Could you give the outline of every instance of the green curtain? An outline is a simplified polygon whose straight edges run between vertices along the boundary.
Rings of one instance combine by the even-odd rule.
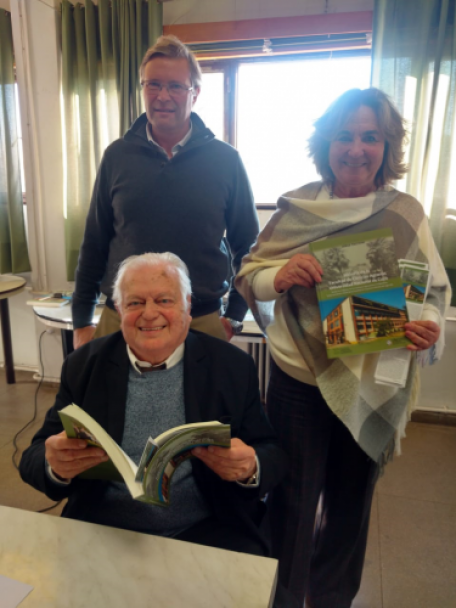
[[[144,54],[162,32],[162,5],[155,0],[98,0],[97,5],[91,0],[73,5],[67,0],[62,0],[62,103],[64,150],[64,198],[67,278],[73,280],[95,177],[104,149],[113,141],[124,134],[143,110],[140,91],[138,70]]]
[[[23,272],[30,270],[24,221],[20,164],[20,155],[17,125],[18,118],[16,110],[14,66],[14,60],[11,21],[11,14],[0,8],[0,274]]]
[[[456,57],[455,0],[375,0],[374,7],[372,63],[372,85],[380,88],[393,98],[400,111],[409,122],[411,137],[407,153],[410,170],[406,177],[397,186],[419,199],[426,210],[434,238],[448,272],[453,288],[453,305],[456,305],[456,118]]]

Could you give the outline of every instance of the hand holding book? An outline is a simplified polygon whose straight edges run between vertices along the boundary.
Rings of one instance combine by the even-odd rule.
[[[418,351],[428,349],[436,343],[440,335],[440,328],[435,322],[428,320],[419,320],[415,321],[411,321],[405,325],[406,337],[414,343],[407,346],[407,350]]]
[[[161,506],[169,506],[170,483],[175,470],[183,462],[194,455],[194,449],[198,447],[218,446],[222,450],[233,452],[228,460],[235,462],[232,468],[240,465],[243,458],[236,457],[237,451],[231,449],[231,430],[229,424],[223,424],[218,421],[211,421],[190,423],[172,428],[158,436],[147,440],[139,465],[136,465],[100,424],[81,408],[73,404],[58,411],[65,431],[47,439],[46,444],[46,458],[53,472],[65,480],[71,479],[79,475],[84,478],[123,481],[134,499]],[[219,459],[220,454],[210,455]]]
[[[256,472],[256,464],[255,451],[252,447],[247,445],[240,438],[231,438],[231,447],[227,449],[214,446],[206,448],[195,448],[191,453],[201,460],[210,468],[223,479],[227,481],[241,481],[247,479]]]
[[[68,438],[67,433],[63,430],[61,433],[49,437],[45,443],[45,457],[50,466],[53,473],[63,480],[70,480],[82,473],[100,464],[110,460],[105,451],[100,448],[90,447],[85,439]]]
[[[320,283],[323,270],[319,262],[313,255],[307,254],[296,254],[279,270],[275,278],[274,287],[278,293],[282,293],[290,288],[294,285],[298,285],[310,288],[316,283]]]

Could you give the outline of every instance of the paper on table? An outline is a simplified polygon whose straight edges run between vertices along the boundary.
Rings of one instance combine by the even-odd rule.
[[[0,608],[16,608],[27,596],[33,589],[33,587],[29,585],[4,576],[0,574]]]

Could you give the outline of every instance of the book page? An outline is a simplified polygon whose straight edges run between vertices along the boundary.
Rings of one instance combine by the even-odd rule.
[[[142,495],[142,486],[135,481],[137,466],[103,428],[100,424],[93,419],[89,414],[73,403],[59,411],[59,415],[68,437],[86,439],[89,445],[98,446],[105,450],[113,464],[120,474],[134,499]],[[96,469],[103,466],[99,465],[93,468],[93,474],[97,475]],[[89,478],[92,477],[90,468],[87,472]]]
[[[231,426],[213,422],[211,423],[202,423],[198,425],[189,425],[190,427],[171,437],[169,441],[156,450],[151,461],[144,474],[143,487],[147,500],[166,506],[169,502],[169,488],[172,476],[180,463],[192,456],[191,450],[196,447],[206,447],[212,445],[229,448],[231,444]]]
[[[191,430],[192,428],[197,429],[211,428],[219,426],[224,426],[221,422],[217,421],[206,421],[208,422],[190,423],[174,427],[164,432],[155,438],[153,441],[155,445],[160,446],[169,441],[172,437],[176,435],[180,435],[184,431]]]

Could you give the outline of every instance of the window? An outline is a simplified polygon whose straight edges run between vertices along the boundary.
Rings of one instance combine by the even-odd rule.
[[[341,93],[351,88],[367,88],[370,82],[371,56],[367,50],[356,51],[346,51],[248,59],[233,59],[203,64],[203,82],[202,91],[195,108],[209,128],[220,138],[236,146],[240,153],[249,175],[257,206],[275,206],[278,197],[285,192],[320,178],[307,155],[307,140],[312,131],[312,124]]]
[[[23,199],[25,204],[25,195],[26,191],[25,180],[25,174],[23,160],[23,143],[21,125],[21,117],[19,105],[19,97],[17,83],[15,86],[15,92],[17,127],[18,142],[18,146],[20,161],[21,182],[22,186]]]
[[[200,94],[195,105],[195,110],[201,117],[205,123],[213,132],[217,138],[223,140],[225,139],[224,120],[225,105],[224,102],[224,72],[207,72],[203,74],[203,82]]]

